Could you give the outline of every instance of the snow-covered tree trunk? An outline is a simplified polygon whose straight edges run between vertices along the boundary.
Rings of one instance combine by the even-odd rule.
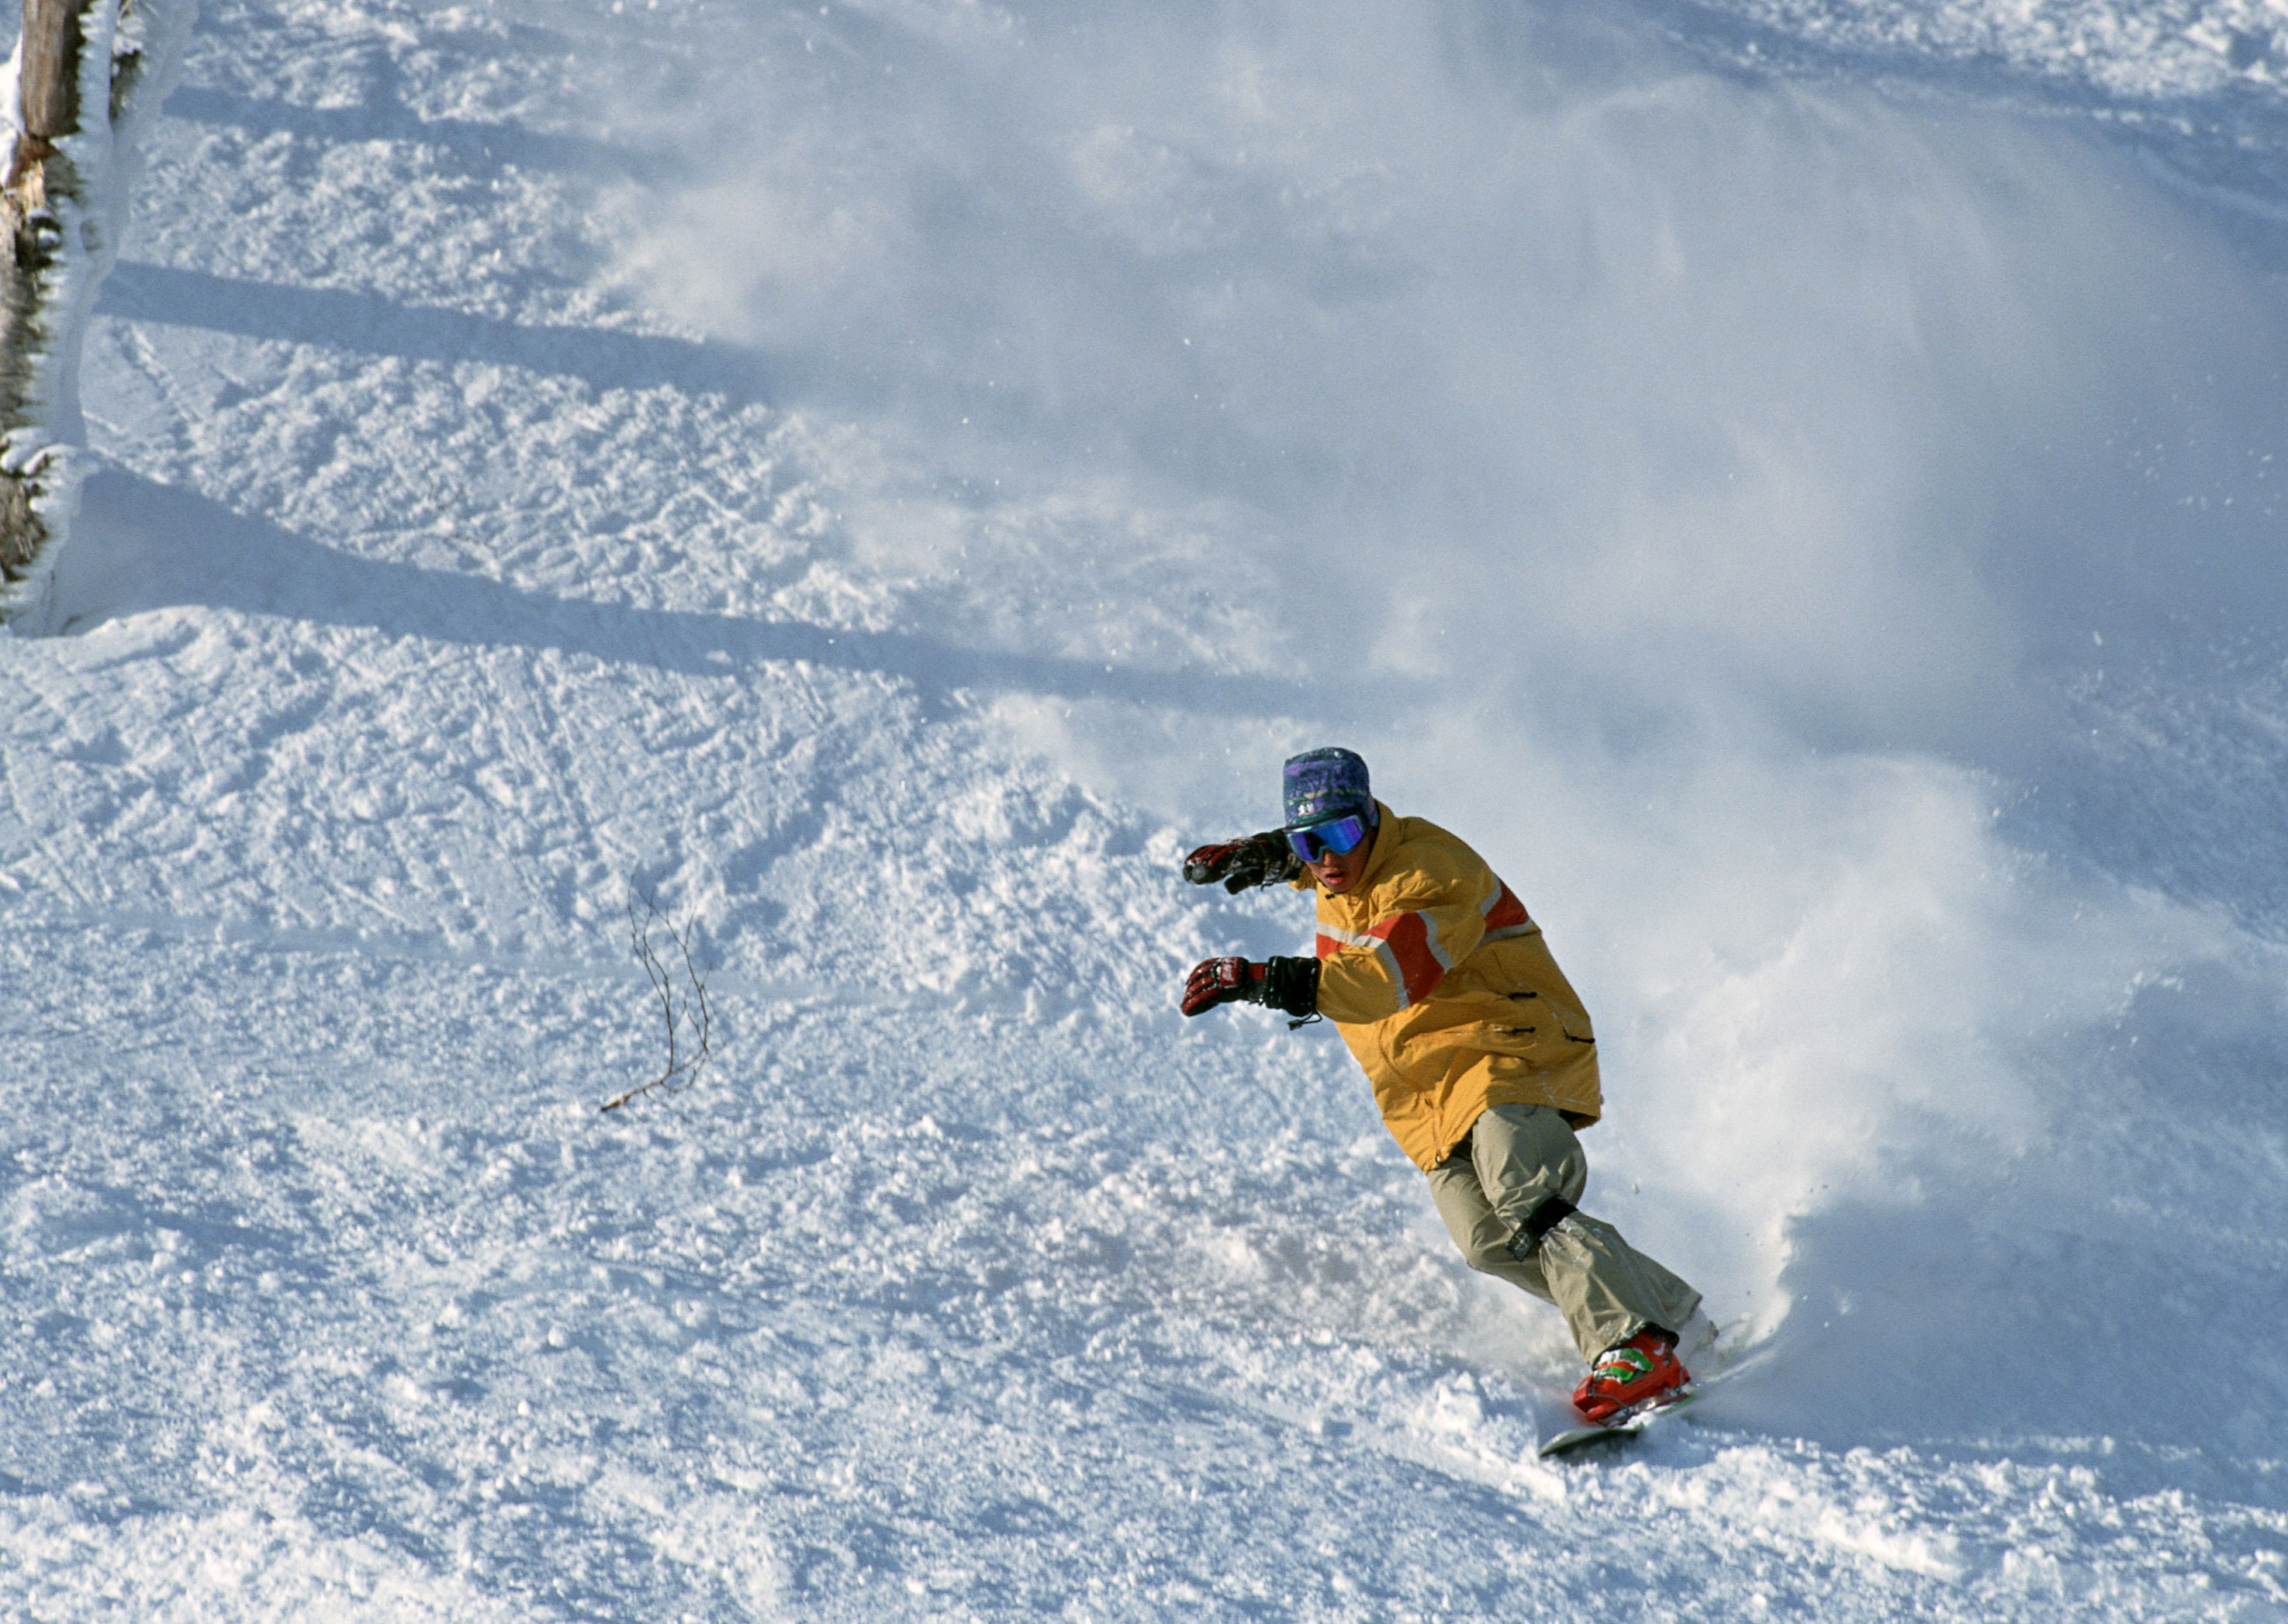
[[[134,154],[179,67],[196,0],[24,0],[24,22],[16,53],[0,75],[0,111],[9,123],[5,177],[0,184],[0,625],[21,631],[39,630],[46,616],[53,566],[76,507],[77,465],[69,451],[84,439],[76,384],[82,338],[99,281],[115,259],[124,226]]]

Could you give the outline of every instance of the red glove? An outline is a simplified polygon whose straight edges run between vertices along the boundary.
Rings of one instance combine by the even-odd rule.
[[[1282,832],[1272,829],[1239,840],[1202,846],[1187,854],[1182,866],[1183,876],[1195,885],[1222,881],[1227,891],[1235,894],[1243,890],[1284,883],[1300,875],[1303,867]]]
[[[1261,990],[1267,967],[1238,957],[1219,957],[1203,961],[1189,973],[1180,1004],[1185,1016],[1196,1016],[1217,1005],[1231,1002],[1261,1002]]]
[[[1305,1021],[1315,1016],[1320,963],[1315,958],[1275,957],[1260,963],[1236,957],[1220,957],[1203,961],[1189,973],[1180,1003],[1183,1014],[1193,1017],[1226,1002],[1246,1002],[1267,1005]]]

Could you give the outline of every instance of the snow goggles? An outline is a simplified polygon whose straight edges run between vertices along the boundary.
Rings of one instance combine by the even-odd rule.
[[[1362,844],[1370,828],[1364,814],[1354,813],[1283,831],[1292,850],[1306,863],[1319,861],[1323,856],[1347,854]]]

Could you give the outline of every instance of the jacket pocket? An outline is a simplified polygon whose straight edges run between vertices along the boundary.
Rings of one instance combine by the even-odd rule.
[[[1526,1034],[1537,1034],[1553,1041],[1561,1038],[1580,1044],[1594,1043],[1593,1027],[1585,1013],[1531,990],[1506,994],[1516,1012],[1516,1024],[1505,1029]]]
[[[1568,1039],[1576,1043],[1591,1044],[1594,1042],[1593,1028],[1585,1012],[1569,1009],[1553,1001],[1544,1000],[1543,1003],[1553,1015],[1555,1023]]]

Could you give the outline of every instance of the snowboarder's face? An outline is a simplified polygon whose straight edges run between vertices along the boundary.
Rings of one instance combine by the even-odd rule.
[[[1342,894],[1356,886],[1365,872],[1378,831],[1370,828],[1365,840],[1347,852],[1338,853],[1323,849],[1318,858],[1307,863],[1308,870],[1321,887],[1331,894]]]

